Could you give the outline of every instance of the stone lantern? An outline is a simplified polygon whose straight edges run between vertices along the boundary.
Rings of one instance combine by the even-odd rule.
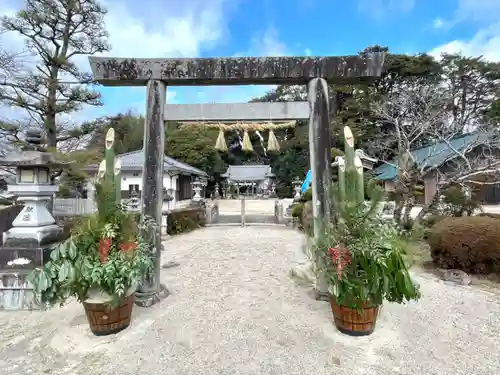
[[[168,188],[167,191],[168,196],[169,196],[173,199],[168,200],[171,201],[174,199],[175,189],[171,188]]]
[[[55,243],[63,239],[63,231],[56,223],[54,218],[47,208],[47,202],[51,200],[58,187],[52,184],[51,174],[54,169],[61,169],[68,164],[55,162],[53,154],[44,151],[41,147],[41,132],[31,131],[27,133],[26,146],[19,152],[13,153],[0,160],[0,165],[16,169],[16,184],[8,185],[8,191],[16,196],[18,202],[22,202],[24,206],[12,223],[12,228],[3,233],[2,247],[0,247],[0,275],[1,279],[0,298],[0,308],[13,309],[31,309],[37,307],[33,299],[32,289],[25,277],[34,269],[46,263],[49,258],[51,249]]]
[[[220,189],[219,184],[219,183],[216,183],[214,187],[214,199],[218,199],[220,198],[219,187]]]
[[[201,201],[202,199],[201,195],[200,195],[202,188],[202,183],[199,178],[197,178],[193,181],[192,186],[193,184],[193,190],[195,194],[193,198],[191,199],[194,201]]]
[[[167,201],[167,206],[170,211],[171,208],[171,203],[174,199],[174,195],[175,191],[173,188],[167,188],[169,189],[165,189],[164,200],[166,203]]]
[[[295,178],[292,182],[295,192],[294,200],[297,201],[300,199],[301,193],[301,187],[303,183],[299,178],[300,177],[295,177]]]
[[[274,197],[276,196],[276,183],[273,181],[271,184],[271,196]]]

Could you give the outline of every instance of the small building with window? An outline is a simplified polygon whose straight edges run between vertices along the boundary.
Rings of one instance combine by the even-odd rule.
[[[471,188],[473,199],[478,202],[485,205],[500,205],[500,150],[489,145],[489,135],[485,133],[470,133],[453,138],[447,141],[439,142],[423,148],[417,149],[411,152],[417,166],[421,171],[423,179],[419,182],[425,192],[420,196],[416,196],[418,204],[429,204],[439,190],[439,187],[447,184],[446,178],[447,174],[454,175],[460,175],[461,156],[466,157],[473,168],[467,174],[466,184]],[[385,191],[390,193],[395,191],[398,172],[397,162],[393,160],[389,163],[385,163],[374,169],[373,174],[383,185]],[[464,171],[468,171],[467,167],[463,167]]]
[[[205,186],[209,176],[204,172],[196,168],[166,156],[164,158],[164,173],[163,182],[164,190],[173,197],[172,207],[175,207],[178,201],[189,200],[194,196],[192,183],[196,178],[200,179]],[[126,199],[133,195],[140,197],[142,190],[142,174],[145,155],[143,149],[119,155],[116,155],[116,159],[121,161],[121,186],[122,198]],[[91,178],[96,176],[99,165],[94,164],[82,169],[88,173]],[[87,186],[91,189],[90,181]]]

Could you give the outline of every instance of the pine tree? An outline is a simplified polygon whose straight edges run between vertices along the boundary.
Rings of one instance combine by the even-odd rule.
[[[108,34],[104,27],[104,17],[106,10],[95,0],[26,0],[24,9],[20,10],[14,17],[4,17],[1,23],[4,30],[16,33],[25,38],[27,49],[37,58],[33,68],[26,74],[18,74],[0,85],[0,101],[7,105],[23,109],[27,112],[27,127],[38,127],[44,130],[46,136],[45,143],[48,148],[56,148],[59,143],[91,132],[93,128],[89,123],[76,128],[73,124],[64,124],[60,115],[69,114],[82,109],[84,105],[101,105],[100,94],[85,86],[93,82],[91,74],[81,71],[74,59],[107,51],[110,47],[107,42]],[[16,128],[10,131],[16,134],[23,129]]]

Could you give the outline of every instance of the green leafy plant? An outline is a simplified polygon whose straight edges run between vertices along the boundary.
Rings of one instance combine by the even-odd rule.
[[[376,210],[372,209],[372,203],[356,206],[345,205],[338,201],[338,194],[332,194],[332,200],[336,201],[335,208],[339,210],[337,218],[340,222],[327,224],[315,244],[315,253],[322,258],[331,293],[337,304],[353,308],[361,308],[365,305],[380,305],[385,300],[392,302],[402,303],[406,300],[418,299],[420,295],[418,287],[411,279],[404,256],[409,245],[395,226],[384,221]]]
[[[116,206],[114,201],[110,204],[98,200],[99,213],[83,219],[72,231],[70,237],[65,241],[59,244],[52,250],[49,261],[41,268],[36,268],[30,277],[35,293],[43,305],[51,307],[57,304],[63,305],[69,297],[74,297],[81,302],[86,300],[92,290],[102,291],[112,297],[111,305],[118,305],[130,288],[135,287],[142,282],[144,275],[151,271],[153,263],[148,235],[156,225],[150,218],[138,223],[135,216]],[[96,185],[96,190],[104,196],[102,186]]]
[[[367,186],[368,201],[365,200],[364,181],[360,160],[356,161],[352,146],[346,143],[345,162],[339,169],[339,182],[331,188],[331,211],[335,217],[329,222],[323,221],[318,223],[322,229],[313,249],[314,257],[322,261],[318,263],[325,272],[329,285],[330,293],[339,305],[359,309],[367,305],[381,305],[384,300],[400,303],[420,297],[419,287],[411,280],[404,256],[408,247],[406,237],[402,236],[397,227],[383,220],[379,208],[384,195],[380,188],[372,181]]]
[[[139,221],[136,214],[128,212],[121,204],[118,189],[120,181],[120,169],[114,159],[114,131],[108,131],[106,138],[106,150],[105,169],[95,185],[95,199],[97,206],[97,212],[78,221],[71,229],[69,238],[52,249],[49,260],[43,267],[35,269],[29,276],[36,296],[43,306],[51,307],[57,304],[63,305],[69,298],[73,297],[82,302],[89,298],[94,292],[107,294],[111,299],[110,304],[114,307],[119,305],[123,298],[127,297],[131,288],[136,288],[151,271],[153,266],[151,247],[157,224],[149,217]]]

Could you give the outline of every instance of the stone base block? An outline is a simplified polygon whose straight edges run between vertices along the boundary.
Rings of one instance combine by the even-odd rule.
[[[136,296],[135,305],[142,307],[151,307],[156,304],[160,302],[170,295],[169,291],[165,285],[161,284],[160,286],[160,290],[152,293],[136,292]]]
[[[8,247],[30,248],[34,248],[58,242],[64,240],[65,238],[62,228],[55,224],[44,226],[31,228],[25,227],[15,227],[3,233],[3,246]]]
[[[27,272],[18,272],[12,271],[10,272],[0,272],[0,310],[36,310],[40,309],[39,305],[36,302],[32,286],[27,279]]]

